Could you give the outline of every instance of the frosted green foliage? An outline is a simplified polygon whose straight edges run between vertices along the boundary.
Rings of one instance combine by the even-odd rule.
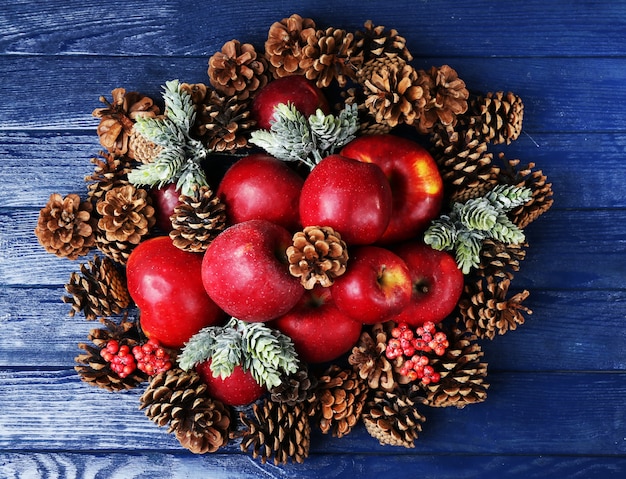
[[[191,137],[190,131],[195,121],[195,109],[190,95],[182,89],[177,79],[165,83],[163,96],[165,103],[165,116],[161,118],[147,118],[139,117],[134,126],[135,130],[144,137],[162,147],[161,153],[149,164],[143,164],[129,172],[128,178],[131,183],[137,186],[147,185],[161,187],[170,183],[176,183],[177,190],[186,195],[191,196],[196,186],[207,186],[207,181],[200,163],[207,157],[210,152],[201,142]]]
[[[336,116],[332,114],[325,115],[320,109],[308,118],[298,111],[292,103],[276,105],[274,119],[269,130],[259,130],[252,132],[250,142],[262,148],[271,155],[284,161],[299,161],[305,164],[311,169],[324,158],[354,139],[359,127],[357,105],[348,105]]]
[[[443,215],[434,221],[424,234],[424,241],[434,249],[450,251],[454,250],[457,264],[465,275],[480,263],[480,251],[484,240],[490,238],[507,244],[518,244],[523,242],[525,238],[523,231],[510,220],[506,213],[528,201],[532,195],[532,189],[510,185],[499,185],[482,197],[471,199],[463,203],[455,202],[449,215]]]

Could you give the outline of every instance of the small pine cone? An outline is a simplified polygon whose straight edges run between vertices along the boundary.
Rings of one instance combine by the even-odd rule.
[[[101,118],[97,130],[101,145],[114,155],[123,155],[127,153],[130,135],[136,118],[141,117],[155,118],[160,112],[159,108],[152,99],[137,92],[128,92],[123,88],[117,88],[112,91],[113,103],[109,102],[104,96],[99,99],[107,107],[95,109],[92,113],[93,117]]]
[[[527,244],[508,244],[492,239],[485,239],[482,244],[480,255],[480,262],[476,269],[476,273],[484,277],[490,276],[504,278],[513,279],[513,273],[519,270],[520,263],[525,257],[526,252],[524,248]]]
[[[329,87],[333,80],[337,80],[340,87],[344,87],[349,78],[354,78],[354,70],[360,63],[357,58],[351,58],[354,46],[354,35],[344,30],[330,27],[325,30],[317,30],[314,35],[308,35],[307,43],[303,48],[299,66],[306,78],[315,82],[319,88]]]
[[[429,71],[419,70],[417,84],[422,87],[426,101],[422,111],[419,117],[418,130],[425,134],[431,132],[435,124],[449,125],[454,126],[457,121],[457,116],[467,112],[469,93],[463,80],[459,78],[457,72],[448,65],[444,65],[439,68],[433,66]]]
[[[356,346],[354,346],[348,359],[349,363],[358,374],[361,379],[365,380],[370,389],[375,390],[392,391],[397,386],[394,374],[394,368],[391,362],[387,358],[385,354],[387,342],[389,338],[389,328],[392,323],[378,323],[373,325],[370,331],[363,331]]]
[[[348,259],[347,245],[341,238],[340,234],[330,227],[326,226],[309,226],[294,234],[292,245],[288,247],[286,253],[289,264],[289,270],[292,276],[299,278],[303,286],[307,289],[313,289],[317,283],[324,287],[332,286],[334,280],[345,272]]]
[[[225,206],[208,186],[203,186],[199,188],[194,187],[194,196],[180,195],[179,203],[174,209],[171,219],[173,229],[169,234],[175,246],[184,251],[197,252],[204,252],[213,239],[226,227],[226,219]]]
[[[315,399],[315,389],[317,385],[317,379],[313,376],[309,374],[308,369],[305,367],[297,371],[282,378],[280,385],[274,387],[269,390],[271,400],[279,403],[283,403],[289,406],[294,406],[299,403],[303,405],[313,403]]]
[[[494,93],[490,92],[485,95],[472,99],[471,106],[472,116],[471,123],[485,140],[493,144],[500,144],[504,143],[509,144],[518,138],[522,129],[524,106],[520,97],[511,92],[505,93],[501,91]]]
[[[129,184],[128,182],[127,175],[131,170],[131,166],[126,156],[118,157],[110,153],[101,152],[99,157],[92,158],[91,161],[95,166],[93,173],[85,177],[85,182],[87,182],[88,196],[94,203],[101,199],[106,193],[113,188]]]
[[[385,30],[385,26],[375,26],[371,20],[367,20],[364,25],[364,30],[356,32],[356,40],[355,49],[365,62],[377,57],[385,56],[390,58],[398,56],[409,63],[413,58],[406,46],[406,39],[398,34],[397,29]]]
[[[105,328],[97,328],[90,331],[88,338],[93,344],[81,343],[77,346],[85,352],[75,358],[76,364],[75,369],[82,380],[89,384],[112,391],[120,391],[134,388],[147,379],[145,373],[137,369],[129,375],[123,378],[110,368],[110,364],[101,356],[101,351],[110,340],[117,340],[122,345],[126,345],[131,349],[140,343],[140,333],[135,323],[124,319],[120,324],[104,319]]]
[[[493,339],[496,334],[504,334],[510,330],[514,330],[526,321],[523,313],[532,314],[531,310],[521,303],[529,297],[529,292],[526,290],[509,297],[510,278],[483,277],[472,283],[466,284],[462,298],[459,302],[459,310],[464,320],[466,329],[480,338],[486,338]]]
[[[110,316],[121,313],[130,304],[131,300],[124,278],[113,262],[107,257],[94,256],[94,260],[81,265],[80,273],[72,272],[69,281],[64,288],[70,296],[63,296],[62,300],[72,306],[68,316],[72,317],[78,312],[82,311],[87,321]]]
[[[108,242],[125,242],[136,245],[145,237],[156,222],[154,215],[155,211],[151,205],[151,201],[147,191],[129,184],[111,189],[106,194],[95,206],[100,217],[98,226]]]
[[[483,402],[486,398],[489,385],[485,381],[487,373],[487,363],[480,362],[484,354],[478,343],[475,335],[454,326],[448,336],[450,345],[442,357],[435,356],[431,357],[431,365],[441,375],[440,380],[436,383],[414,385],[410,388],[414,390],[423,389],[418,394],[425,394],[424,404],[434,407],[447,407],[451,406],[462,408],[469,404]]]
[[[238,95],[228,96],[212,90],[207,95],[202,105],[200,105],[195,127],[198,137],[202,139],[209,149],[216,152],[229,152],[248,146],[248,133],[252,130],[256,123],[251,117],[250,100],[242,100]]]
[[[275,79],[276,78],[303,73],[300,67],[300,63],[303,53],[303,49],[308,43],[308,37],[316,34],[315,22],[309,18],[302,18],[299,14],[294,14],[289,17],[281,20],[272,24],[268,32],[268,36],[265,45],[265,56],[269,63],[269,67]]]
[[[267,399],[260,405],[255,403],[252,408],[254,418],[248,418],[242,411],[239,416],[245,428],[241,435],[241,450],[245,452],[251,451],[254,458],[260,458],[263,464],[273,458],[274,465],[286,464],[290,461],[302,464],[309,454],[311,429],[306,405],[302,404],[289,405],[285,403],[278,403]]]
[[[156,144],[137,132],[138,131],[134,128],[130,132],[128,147],[127,156],[140,162],[145,164],[150,163],[161,153],[162,147]]]
[[[78,194],[69,194],[64,197],[57,193],[52,193],[45,207],[40,210],[37,225],[34,230],[40,244],[44,247],[46,251],[60,257],[65,257],[74,260],[81,256],[86,255],[95,244],[95,220],[92,214],[93,207],[90,201],[82,201]]]
[[[258,56],[253,44],[242,44],[237,40],[231,40],[223,45],[221,51],[214,54],[209,60],[208,74],[211,85],[218,91],[227,96],[237,95],[240,100],[244,100],[251,96],[266,84],[268,80],[266,72],[266,62],[264,58]]]
[[[402,446],[408,448],[415,448],[415,441],[422,430],[422,423],[426,420],[415,407],[415,403],[413,399],[397,390],[392,392],[378,390],[374,395],[365,405],[363,415],[363,421],[367,430],[371,436],[375,438],[383,445]]]
[[[161,427],[169,424],[168,433],[174,433],[181,445],[197,455],[215,451],[228,443],[231,425],[231,415],[229,410],[222,402],[212,399],[208,394],[206,385],[195,371],[186,372],[178,368],[174,368],[154,376],[140,399],[140,409],[145,409],[145,415]]]
[[[343,369],[336,365],[332,365],[318,378],[317,397],[317,405],[311,412],[317,425],[324,434],[331,433],[336,437],[342,437],[350,433],[361,417],[368,389],[366,384],[353,369]]]

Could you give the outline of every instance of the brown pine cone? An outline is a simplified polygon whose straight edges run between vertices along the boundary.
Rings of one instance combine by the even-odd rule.
[[[155,118],[160,112],[159,108],[152,99],[137,92],[128,92],[123,88],[117,88],[112,91],[113,102],[109,102],[105,97],[100,97],[100,101],[107,106],[103,108],[97,108],[91,114],[100,120],[97,130],[101,145],[114,155],[123,155],[127,153],[129,138],[136,118],[141,117]]]
[[[356,32],[356,39],[355,50],[359,56],[363,56],[363,62],[366,62],[374,58],[383,56],[390,57],[398,56],[409,63],[413,58],[406,46],[406,39],[398,34],[396,29],[385,30],[385,26],[375,26],[371,20],[367,20],[364,25],[364,30]]]
[[[286,464],[290,461],[302,464],[309,454],[311,429],[306,405],[299,403],[291,406],[285,403],[279,403],[265,399],[261,405],[255,403],[252,408],[254,418],[249,418],[241,411],[240,417],[245,429],[241,435],[241,450],[245,452],[251,451],[254,458],[260,458],[263,464],[272,458],[275,465]]]
[[[417,397],[425,393],[425,404],[434,407],[447,407],[451,406],[462,408],[469,404],[483,402],[486,398],[489,385],[485,381],[487,374],[487,364],[481,361],[484,354],[480,347],[474,334],[461,330],[458,326],[454,326],[448,336],[450,345],[443,356],[433,356],[430,363],[441,376],[439,382],[426,385],[422,384],[411,386],[412,391]]]
[[[333,80],[337,80],[340,87],[344,87],[349,78],[354,78],[354,72],[360,63],[359,59],[352,56],[354,45],[354,35],[344,30],[330,27],[325,30],[317,30],[315,34],[307,36],[307,43],[303,48],[299,66],[306,78],[315,82],[319,88],[329,87]]]
[[[231,425],[231,415],[229,410],[222,402],[212,399],[208,394],[206,385],[195,371],[186,372],[178,368],[174,368],[154,376],[140,399],[140,409],[145,409],[145,415],[159,426],[169,425],[168,432],[174,433],[181,445],[197,455],[215,451],[228,443]]]
[[[285,404],[289,406],[293,406],[297,404],[305,405],[313,403],[315,399],[315,389],[317,385],[317,380],[314,376],[310,375],[307,368],[303,367],[295,373],[290,374],[282,377],[280,385],[274,387],[269,390],[270,396],[272,401]]]
[[[145,164],[150,163],[160,154],[163,148],[159,145],[156,144],[137,132],[136,128],[132,128],[129,138],[127,156],[140,162]]]
[[[484,239],[480,253],[480,262],[476,269],[476,273],[485,277],[490,276],[504,278],[513,279],[513,273],[519,270],[520,263],[525,257],[526,252],[524,249],[528,244],[508,244],[492,239]]]
[[[311,412],[313,419],[322,432],[326,434],[330,432],[334,437],[341,437],[350,433],[361,417],[368,389],[364,381],[360,379],[357,373],[351,369],[343,369],[336,365],[332,365],[318,378],[317,397],[317,405]]]
[[[84,201],[76,194],[69,194],[63,198],[59,193],[54,193],[50,197],[45,207],[40,210],[37,225],[34,230],[40,244],[44,247],[46,251],[60,257],[66,257],[73,260],[88,253],[95,244],[94,230],[95,226],[95,219],[92,215],[93,207],[90,201]]]
[[[134,388],[147,379],[145,373],[137,369],[127,376],[122,378],[110,368],[110,364],[101,356],[101,351],[110,340],[115,340],[131,349],[140,343],[140,333],[134,322],[125,319],[119,324],[109,320],[103,319],[105,328],[97,328],[90,331],[88,338],[93,344],[81,343],[77,346],[85,352],[75,358],[76,364],[75,369],[82,380],[89,384],[112,391],[120,391]]]
[[[155,211],[151,204],[150,198],[146,190],[129,184],[111,189],[106,194],[95,206],[100,217],[98,226],[108,242],[126,242],[136,245],[146,236],[156,221],[154,215]]]
[[[95,203],[105,195],[110,189],[128,184],[127,175],[131,170],[131,164],[125,156],[117,157],[113,154],[109,153],[101,152],[99,157],[92,158],[91,161],[95,166],[93,174],[84,177],[87,184],[89,198]]]
[[[204,252],[212,241],[226,226],[226,219],[225,206],[208,186],[203,186],[199,188],[194,187],[194,196],[180,195],[179,203],[174,209],[171,219],[173,229],[169,234],[173,244],[181,250],[193,252]]]
[[[472,117],[470,122],[487,142],[494,144],[510,143],[518,138],[522,129],[524,106],[520,97],[511,92],[505,93],[501,91],[496,93],[490,92],[483,96],[479,96],[472,99],[470,108]]]
[[[300,67],[300,62],[303,55],[303,49],[308,43],[308,37],[316,34],[315,22],[309,18],[302,18],[299,14],[294,14],[289,17],[281,20],[272,24],[269,30],[267,39],[265,43],[265,56],[269,63],[269,67],[272,73],[275,78],[303,73]]]
[[[93,260],[81,265],[80,273],[72,272],[69,281],[64,288],[71,296],[63,296],[62,300],[72,306],[68,316],[72,317],[78,312],[82,311],[87,321],[110,316],[121,313],[131,302],[124,278],[113,262],[107,257],[94,256]]]
[[[511,282],[509,278],[498,278],[490,276],[476,280],[475,282],[466,284],[462,298],[459,302],[459,308],[467,330],[473,333],[480,338],[486,338],[493,339],[496,334],[505,334],[508,330],[513,330],[526,321],[523,313],[532,314],[531,310],[521,303],[531,294],[525,290],[509,297],[509,288]]]
[[[457,72],[447,64],[438,68],[433,66],[429,71],[419,70],[416,84],[422,87],[426,101],[417,124],[418,130],[424,134],[430,133],[436,123],[454,126],[457,121],[457,116],[467,112],[469,93],[463,80],[459,78]]]
[[[201,83],[190,84],[188,83],[181,83],[180,86],[181,90],[184,91],[190,95],[193,104],[197,112],[199,106],[203,103],[209,90],[205,84]]]
[[[384,391],[378,390],[371,399],[366,402],[363,414],[363,421],[368,432],[383,445],[402,446],[408,448],[415,448],[415,441],[422,430],[422,424],[426,418],[415,408],[415,401],[405,394],[398,391]]]
[[[348,259],[347,244],[341,239],[341,235],[332,228],[327,226],[309,226],[294,234],[292,245],[288,247],[286,253],[289,264],[289,270],[292,276],[299,278],[303,286],[307,289],[312,289],[318,284],[324,287],[332,286],[334,280],[345,272]]]
[[[253,45],[249,44],[242,44],[237,40],[232,40],[224,44],[220,52],[216,52],[209,60],[208,74],[211,85],[218,91],[227,96],[237,95],[240,100],[244,100],[251,96],[266,84],[268,80],[266,73],[266,62],[263,57],[259,57]]]
[[[370,389],[375,390],[391,391],[396,388],[396,383],[393,365],[387,358],[385,354],[391,323],[376,323],[370,330],[363,331],[357,344],[352,350],[348,359],[349,363],[358,374],[361,379],[365,380]]]
[[[359,135],[376,135],[389,133],[392,129],[390,125],[382,123],[378,123],[369,115],[369,110],[365,105],[365,96],[362,91],[362,89],[348,88],[341,91],[340,93],[343,103],[336,106],[337,111],[341,110],[347,105],[356,104],[359,118]]]

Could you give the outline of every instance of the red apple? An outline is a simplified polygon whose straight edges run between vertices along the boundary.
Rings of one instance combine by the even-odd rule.
[[[339,310],[334,303],[329,289],[318,286],[312,290],[306,292],[296,306],[285,315],[274,321],[272,325],[292,339],[299,357],[305,362],[316,363],[334,360],[351,349],[360,337],[362,323],[354,320]]]
[[[346,243],[357,245],[371,244],[380,239],[390,221],[392,206],[392,195],[390,185],[380,167],[374,164],[361,162],[338,155],[330,155],[322,160],[312,170],[305,180],[300,197],[300,218],[303,226],[329,225],[339,232]]]
[[[126,270],[128,291],[140,310],[140,318],[141,328],[148,337],[156,340],[165,347],[180,348],[194,334],[204,327],[220,324],[225,318],[224,313],[210,298],[204,289],[201,277],[202,255],[181,250],[173,245],[168,235],[145,240],[135,248],[129,257]]]
[[[341,150],[342,155],[364,162],[376,164],[381,167],[391,186],[393,201],[393,206],[390,223],[379,242],[383,243],[399,242],[415,237],[430,224],[431,220],[438,216],[441,207],[443,195],[443,182],[436,163],[427,150],[414,141],[389,134],[363,136],[356,138]]]
[[[211,360],[198,364],[195,368],[198,373],[207,386],[207,392],[209,396],[228,405],[235,406],[243,406],[251,403],[262,396],[267,390],[255,380],[249,371],[244,371],[241,366],[235,366],[231,375],[225,378],[221,378],[220,376],[214,377],[213,372],[210,367]]]
[[[173,229],[170,217],[173,213],[175,208],[180,202],[180,193],[176,188],[176,183],[171,183],[162,187],[154,188],[150,190],[150,195],[155,209],[156,225],[159,229],[167,233],[168,233]]]
[[[282,226],[291,231],[297,230],[300,226],[298,208],[301,189],[304,179],[285,163],[265,154],[253,154],[239,160],[227,171],[219,185],[217,194],[225,205],[228,219],[231,224],[238,223],[253,219],[264,219]]]
[[[304,293],[304,289],[299,280],[289,273],[285,251],[292,242],[292,235],[283,227],[264,220],[250,220],[229,227],[219,234],[211,243],[205,253],[202,266],[202,281],[209,296],[228,314],[243,321],[256,322],[267,321],[278,317],[286,313],[296,304]]]
[[[412,285],[408,267],[400,257],[386,248],[375,246],[362,246],[353,250],[345,273],[336,279],[334,284],[330,288],[337,307],[347,315],[365,324],[372,324],[385,321],[398,314],[409,304],[412,293]]]
[[[258,127],[262,129],[270,129],[276,105],[291,103],[303,114],[308,117],[320,109],[327,115],[330,110],[328,101],[321,90],[303,76],[299,75],[293,75],[276,79],[270,82],[258,92],[253,101],[251,111],[253,117],[257,122]]]
[[[464,288],[464,277],[453,256],[447,252],[435,250],[422,243],[412,242],[397,246],[393,251],[404,260],[408,267],[413,287],[411,301],[399,314],[392,319],[396,322],[405,322],[412,326],[417,327],[428,321],[435,323],[441,322],[455,309]]]

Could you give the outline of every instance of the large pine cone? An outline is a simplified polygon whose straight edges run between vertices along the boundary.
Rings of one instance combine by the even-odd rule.
[[[131,165],[128,159],[124,156],[118,157],[111,153],[107,153],[101,152],[99,157],[92,158],[91,161],[95,166],[93,173],[85,177],[89,197],[94,203],[101,199],[111,189],[129,184],[127,175],[131,170]]]
[[[146,390],[140,399],[140,409],[145,409],[145,414],[159,426],[169,425],[168,432],[174,433],[181,444],[195,454],[202,454],[215,451],[227,444],[231,425],[231,417],[229,409],[222,403],[209,397],[206,385],[195,371],[186,372],[178,368],[174,368],[154,376]]]
[[[348,360],[361,379],[365,380],[371,390],[393,391],[396,387],[396,383],[393,364],[387,358],[385,354],[387,342],[389,338],[389,329],[392,323],[377,323],[369,330],[363,331],[357,344],[352,350]]]
[[[490,92],[483,96],[478,96],[471,101],[471,113],[472,117],[470,122],[485,140],[493,144],[510,143],[518,138],[522,130],[524,106],[520,97],[511,92],[505,93],[501,91],[494,93]]]
[[[485,277],[489,276],[512,279],[515,272],[519,270],[520,263],[525,257],[526,252],[524,248],[527,244],[508,244],[492,239],[484,239],[482,245],[480,256],[480,261],[475,273]]]
[[[315,22],[309,18],[302,18],[299,14],[294,14],[289,17],[282,20],[271,25],[265,45],[265,55],[269,63],[269,66],[275,78],[303,73],[300,67],[300,62],[303,56],[303,49],[308,43],[308,37],[316,34]]]
[[[330,27],[328,29],[316,31],[314,35],[309,35],[307,39],[307,45],[303,48],[299,66],[307,79],[314,81],[319,88],[326,88],[336,79],[340,87],[345,86],[349,78],[354,78],[354,70],[359,64],[358,58],[351,58],[354,46],[354,35],[344,30]]]
[[[145,237],[156,222],[154,215],[155,211],[151,205],[151,201],[147,191],[129,184],[114,188],[107,192],[104,198],[97,203],[96,208],[100,216],[98,226],[107,242],[125,242],[136,245]]]
[[[87,254],[95,244],[95,220],[92,214],[93,207],[90,201],[84,201],[76,194],[70,194],[63,198],[59,193],[54,193],[50,197],[45,207],[40,210],[37,225],[34,232],[40,243],[46,251],[60,257],[66,257],[72,260]]]
[[[374,58],[384,56],[389,58],[398,56],[409,63],[413,58],[406,46],[406,39],[398,34],[397,30],[394,29],[386,30],[384,26],[375,26],[371,20],[367,20],[364,25],[364,30],[356,32],[356,39],[355,50],[359,56],[363,58],[364,63]]]

